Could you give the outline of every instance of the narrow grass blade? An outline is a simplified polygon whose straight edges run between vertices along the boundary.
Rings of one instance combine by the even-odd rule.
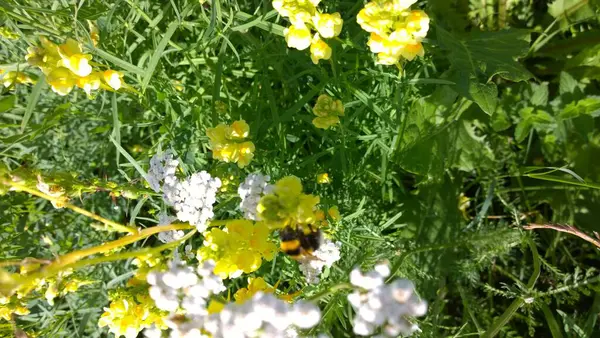
[[[144,73],[142,83],[141,85],[143,93],[146,89],[162,55],[171,37],[179,26],[179,22],[172,22],[167,29],[165,34],[159,43],[151,58],[147,67]]]
[[[30,99],[27,105],[23,119],[21,125],[21,134],[25,129],[28,122],[31,117],[39,99],[42,91],[45,87],[46,82],[45,78],[42,74],[39,78],[30,95]]]
[[[114,144],[117,149],[131,164],[138,172],[142,177],[146,177],[147,173],[146,173],[132,156],[123,148],[122,147],[112,136],[109,136],[110,141]]]

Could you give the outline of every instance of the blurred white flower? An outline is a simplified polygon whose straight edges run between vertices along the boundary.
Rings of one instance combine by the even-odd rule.
[[[357,290],[348,295],[348,300],[356,313],[353,324],[353,330],[355,334],[365,336],[372,335],[378,327],[383,326],[383,336],[395,337],[399,335],[409,335],[418,330],[418,326],[409,322],[407,318],[426,315],[427,309],[427,303],[419,299],[415,292],[415,285],[409,280],[403,279],[397,280],[387,286],[384,282],[386,277],[390,276],[390,270],[388,264],[381,264],[376,266],[374,270],[364,274],[358,269],[354,269],[350,275],[350,282],[363,290]]]
[[[174,159],[173,154],[171,150],[168,150],[163,153],[158,153],[153,156],[150,161],[150,167],[145,178],[152,189],[156,192],[160,192],[161,188],[161,182],[173,182],[176,178],[175,174],[179,163],[178,159]]]
[[[313,256],[308,256],[299,260],[299,268],[304,275],[308,283],[316,284],[320,282],[319,276],[325,267],[331,267],[334,263],[340,259],[340,249],[341,243],[337,242],[335,243],[326,239],[312,255]]]
[[[236,337],[244,338],[248,337],[271,337],[275,338],[292,337],[297,337],[297,331],[292,325],[304,329],[308,329],[317,325],[321,317],[320,310],[316,305],[305,302],[301,302],[291,305],[271,294],[266,294],[258,292],[251,299],[242,304],[230,303],[220,312],[209,316],[206,320],[204,329],[211,334],[213,338]]]
[[[268,185],[268,181],[270,180],[270,176],[257,173],[248,175],[238,188],[238,193],[241,199],[240,207],[244,214],[244,218],[251,220],[258,220],[257,210],[257,206],[262,196],[265,192],[265,189]]]

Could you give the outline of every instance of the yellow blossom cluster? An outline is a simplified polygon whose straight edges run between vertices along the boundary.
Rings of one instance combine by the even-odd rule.
[[[56,45],[44,36],[40,37],[40,46],[29,47],[26,59],[30,65],[38,67],[47,77],[47,81],[50,85],[53,91],[62,96],[69,94],[75,86],[83,89],[89,97],[94,90],[102,89],[109,90],[118,90],[124,85],[122,77],[123,73],[113,70],[108,70],[102,71],[95,69],[90,63],[92,56],[83,52],[81,45],[75,40],[70,38],[66,40],[64,44]]]
[[[27,74],[23,72],[19,71],[11,71],[4,73],[0,70],[0,75],[4,74],[1,79],[4,87],[7,88],[11,87],[15,84],[31,84],[37,82]]]
[[[316,8],[321,0],[273,0],[273,6],[281,16],[286,17],[291,21],[292,25],[284,30],[284,34],[288,47],[303,50],[310,47],[311,59],[315,65],[322,59],[327,60],[331,57],[332,49],[323,39],[333,38],[339,35],[342,29],[343,21],[340,14],[336,12],[332,14],[322,13]],[[312,30],[316,31],[313,35]]]
[[[231,125],[220,124],[213,128],[208,128],[206,133],[209,138],[214,158],[227,162],[237,163],[240,168],[247,166],[253,158],[255,147],[252,141],[247,141],[249,134],[249,126],[244,120],[234,121]]]
[[[134,296],[122,294],[112,300],[109,307],[104,309],[105,312],[100,317],[98,324],[101,327],[107,326],[110,332],[117,337],[125,336],[127,338],[133,338],[137,337],[140,331],[153,325],[159,328],[163,329],[167,328],[164,322],[167,313],[159,310],[155,307],[154,302],[148,295],[140,295]]]
[[[302,193],[303,189],[302,184],[299,178],[295,176],[288,176],[279,180],[274,186],[272,192],[263,196],[260,200],[257,209],[260,218],[268,225],[270,229],[277,229],[289,226],[295,227],[299,224],[312,224],[316,220],[315,213],[316,206],[321,199],[317,196]]]
[[[313,108],[313,112],[317,117],[313,119],[312,123],[315,127],[323,129],[327,129],[340,122],[339,116],[344,116],[344,106],[340,100],[335,100],[327,94],[323,94],[319,96],[315,105]]]
[[[6,297],[0,296],[0,318],[7,321],[11,321],[12,314],[18,315],[20,316],[29,314],[30,312],[26,305],[26,302],[16,297]]]
[[[371,34],[368,43],[370,50],[378,55],[377,63],[387,65],[399,64],[401,59],[413,60],[417,56],[424,56],[424,51],[421,42],[427,34],[429,27],[429,18],[425,12],[418,10],[410,11],[410,6],[416,2],[416,0],[375,0],[367,3],[363,9],[357,14],[357,21],[362,28]]]
[[[214,273],[218,275],[222,278],[234,278],[239,276],[243,273],[249,273],[255,271],[261,266],[263,259],[268,261],[272,260],[277,251],[277,246],[269,240],[270,230],[263,222],[254,222],[247,220],[235,220],[227,223],[224,229],[214,228],[204,233],[204,244],[198,251],[199,260],[213,259],[216,263]]]
[[[316,220],[314,223],[315,227],[321,228],[325,227],[328,225],[327,216],[328,215],[332,220],[337,221],[341,220],[341,216],[339,210],[337,206],[332,206],[327,210],[327,214],[324,210],[318,210],[315,212],[315,216]]]

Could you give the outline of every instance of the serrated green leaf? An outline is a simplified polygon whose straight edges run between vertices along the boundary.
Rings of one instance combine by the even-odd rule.
[[[563,110],[559,115],[559,117],[565,119],[574,118],[583,114],[591,115],[595,117],[600,115],[600,97],[593,96],[595,97],[590,97],[574,102],[569,103]]]

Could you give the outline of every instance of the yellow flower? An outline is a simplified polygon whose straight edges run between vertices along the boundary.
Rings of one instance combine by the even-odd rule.
[[[35,83],[35,81],[28,75],[26,73],[14,71],[10,71],[6,73],[5,73],[3,77],[2,78],[3,85],[7,88],[12,86],[15,84],[28,84]]]
[[[248,284],[247,288],[242,288],[237,291],[234,296],[236,303],[241,304],[245,302],[254,296],[258,292],[268,293],[272,293],[275,291],[271,286],[270,288],[261,276],[256,278],[248,278]]]
[[[333,220],[337,221],[341,220],[341,216],[339,210],[337,206],[333,206],[328,209],[328,214]]]
[[[270,231],[263,222],[254,223],[247,220],[236,220],[228,223],[223,230],[218,228],[214,228],[204,233],[204,246],[198,250],[198,256],[200,260],[212,259],[216,262],[214,273],[224,278],[234,278],[239,276],[243,273],[249,273],[257,270],[261,265],[263,260],[272,260],[277,250],[277,246],[269,240]]]
[[[312,122],[315,127],[323,129],[327,129],[336,124],[340,122],[339,116],[344,116],[344,108],[342,102],[339,100],[335,100],[325,93],[319,96],[315,105],[313,108],[313,113],[317,116]]]
[[[153,325],[153,324],[160,328],[166,328],[163,319],[168,314],[155,308],[153,300],[148,296],[137,297],[123,296],[121,298],[113,299],[108,308],[104,308],[105,311],[100,318],[98,323],[99,327],[108,326],[109,330],[117,337],[124,336],[127,338],[135,338],[140,331]]]
[[[255,149],[253,142],[244,140],[249,136],[249,125],[243,120],[233,122],[230,126],[224,124],[220,124],[213,128],[208,128],[206,133],[209,138],[213,154],[213,158],[226,162],[230,162],[237,163],[240,168],[247,166],[253,158]]]
[[[225,304],[219,301],[212,299],[209,303],[207,310],[209,314],[219,313],[220,312],[224,309],[225,305]]]
[[[312,21],[316,29],[320,35],[324,38],[332,38],[338,36],[340,33],[342,28],[343,22],[339,13],[335,13],[331,14],[326,14],[318,13],[313,16]]]
[[[315,209],[320,200],[318,196],[311,195],[302,193],[302,185],[299,178],[292,176],[287,176],[278,181],[273,188],[273,192],[262,197],[257,207],[259,215],[271,229],[275,229],[282,228],[286,226],[295,226],[298,224],[312,224],[315,220]]]
[[[272,4],[274,8],[281,16],[289,18],[292,24],[298,24],[310,22],[312,15],[316,12],[316,7],[320,1],[313,0],[309,1],[305,0],[273,0]]]
[[[357,21],[364,30],[371,33],[368,45],[371,51],[378,54],[377,59],[377,63],[387,65],[399,64],[402,59],[412,60],[417,56],[423,56],[424,52],[421,42],[426,35],[429,28],[429,19],[426,13],[419,10],[409,11],[409,7],[416,1],[410,0],[389,0],[387,1],[372,1],[366,4],[357,16]]]
[[[49,283],[48,287],[45,293],[45,297],[47,301],[50,305],[54,305],[54,299],[58,294],[59,293],[57,287],[56,282],[52,282],[50,283]]]
[[[0,297],[2,301],[0,301],[0,318],[8,321],[12,321],[12,314],[19,315],[19,316],[26,315],[30,313],[29,309],[26,306],[26,302],[13,296],[9,298]]]
[[[47,82],[49,83],[53,91],[58,94],[64,96],[70,93],[74,86],[76,82],[76,80],[71,72],[67,68],[59,67],[60,68],[55,68],[52,72],[48,74]]]
[[[99,72],[94,72],[89,75],[85,77],[81,77],[76,80],[76,83],[77,87],[81,88],[85,91],[88,96],[90,96],[92,91],[95,90],[99,89],[101,84],[101,76]]]
[[[78,42],[73,39],[68,38],[65,43],[59,46],[58,50],[61,60],[58,65],[66,68],[73,72],[76,75],[82,77],[88,76],[92,72],[92,68],[89,62],[92,58],[92,56],[88,54],[83,54],[81,46]]]
[[[123,73],[117,71],[111,70],[107,70],[103,72],[103,76],[104,80],[109,86],[115,90],[119,90],[122,87],[123,83]]]
[[[295,48],[299,50],[303,50],[307,48],[311,45],[312,39],[311,31],[304,23],[300,22],[292,25],[284,30],[284,34],[288,47]]]
[[[328,44],[323,41],[320,37],[318,33],[316,33],[312,41],[310,48],[311,55],[311,59],[314,64],[318,64],[319,60],[323,59],[326,60],[330,59],[332,51]]]
[[[317,183],[322,184],[326,184],[331,183],[331,180],[328,174],[329,173],[321,173],[317,175]]]

